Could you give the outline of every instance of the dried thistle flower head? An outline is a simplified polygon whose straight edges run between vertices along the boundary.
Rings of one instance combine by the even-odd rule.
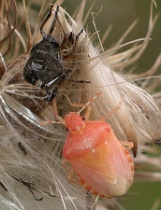
[[[36,27],[32,35],[28,18],[29,13],[34,20],[35,13],[23,1],[23,5],[14,0],[2,0],[0,13],[1,17],[0,26],[3,32],[0,36],[0,71],[1,75],[0,88],[1,148],[0,158],[1,170],[1,178],[0,182],[3,192],[0,205],[4,209],[31,209],[34,205],[34,209],[53,209],[53,207],[60,209],[81,209],[90,208],[93,204],[93,198],[86,196],[82,188],[71,184],[66,181],[67,174],[61,164],[61,153],[66,134],[64,128],[56,124],[43,126],[39,123],[43,120],[54,119],[52,107],[42,100],[38,100],[45,94],[43,90],[24,81],[23,74],[24,67],[28,59],[32,46],[37,43],[42,39],[37,22],[33,21],[31,25]],[[118,53],[116,52],[127,44],[122,44],[124,36],[113,49],[99,53],[99,50],[91,43],[91,38],[84,28],[82,20],[85,1],[83,1],[74,20],[62,7],[59,7],[58,16],[52,35],[57,41],[61,45],[66,37],[71,37],[75,40],[74,44],[69,40],[63,45],[60,52],[63,60],[63,69],[73,69],[70,73],[70,83],[67,78],[59,85],[59,93],[57,96],[57,104],[59,113],[63,116],[72,110],[63,96],[65,93],[73,102],[80,103],[84,103],[101,90],[102,94],[92,105],[93,115],[91,119],[98,120],[116,107],[121,102],[121,108],[107,119],[116,133],[118,139],[133,142],[135,146],[133,152],[135,156],[139,153],[138,148],[144,148],[144,144],[153,142],[161,137],[161,131],[159,126],[161,122],[161,113],[154,101],[151,95],[141,88],[135,85],[128,79],[131,75],[123,75],[119,72],[116,72],[116,68],[123,69],[136,61],[141,55],[147,46],[156,18],[152,18],[152,10],[150,17],[149,29],[146,38],[127,43],[132,45],[129,50]],[[55,15],[57,5],[62,1],[56,1],[53,8],[51,18],[44,27],[44,31],[47,33],[51,26]],[[28,43],[23,37],[20,29],[24,22],[27,30]],[[140,164],[138,160],[149,162],[147,156],[139,155],[136,161],[136,166]],[[41,22],[44,15],[43,5],[39,15],[39,23]],[[149,72],[150,76],[157,68],[160,63],[157,61],[153,68]],[[77,83],[76,80],[81,80],[90,81],[90,83]],[[107,201],[109,205],[116,204],[115,200]],[[10,15],[10,10],[13,15],[13,22],[9,19]],[[22,45],[25,52],[22,54]],[[131,78],[136,78],[136,75],[132,75]]]

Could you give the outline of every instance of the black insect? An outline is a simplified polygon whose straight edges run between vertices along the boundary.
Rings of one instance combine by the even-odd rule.
[[[40,27],[40,31],[43,38],[43,39],[32,48],[29,60],[28,60],[24,69],[24,77],[26,81],[34,85],[37,80],[41,81],[39,85],[41,89],[42,88],[46,89],[46,94],[44,98],[45,100],[50,101],[54,98],[57,93],[57,86],[63,81],[65,77],[65,73],[63,69],[63,61],[60,55],[60,46],[59,44],[52,35],[51,35],[54,29],[54,21],[48,35],[44,33],[43,28],[45,24],[51,16],[52,10],[53,5],[52,4],[50,10]],[[54,83],[54,88],[50,91],[49,92],[48,88],[53,85]],[[55,16],[56,18],[56,13]]]
[[[63,61],[61,54],[61,46],[52,35],[51,35],[54,29],[56,19],[59,22],[57,15],[58,15],[59,7],[57,7],[57,9],[55,13],[55,17],[49,32],[47,35],[43,30],[43,28],[46,23],[50,17],[52,13],[52,11],[53,5],[51,5],[49,13],[47,15],[42,23],[40,27],[40,32],[43,38],[43,39],[32,48],[29,60],[27,62],[24,69],[24,77],[26,81],[34,85],[37,80],[41,81],[38,85],[41,89],[45,89],[46,91],[46,95],[42,98],[49,102],[52,101],[57,94],[58,92],[58,86],[65,80],[63,79],[68,79],[69,81],[69,74],[71,71],[71,69],[68,69],[64,70]],[[80,81],[74,81],[76,82],[85,83],[83,82],[88,83],[88,81],[84,81],[82,80]],[[69,36],[69,41],[73,42],[72,37],[72,35]],[[81,31],[77,36],[76,38],[80,35]]]

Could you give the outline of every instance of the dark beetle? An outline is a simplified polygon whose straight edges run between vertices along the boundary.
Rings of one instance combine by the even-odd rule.
[[[51,35],[54,29],[55,21],[55,19],[49,32],[50,33],[46,35],[44,31],[43,32],[43,28],[45,24],[50,17],[52,12],[53,5],[52,4],[50,10],[40,27],[40,31],[43,38],[41,41],[34,46],[33,47],[31,51],[30,57],[25,66],[23,74],[26,81],[34,85],[37,80],[40,80],[39,86],[44,89],[46,90],[46,94],[44,98],[42,98],[46,100],[49,102],[53,100],[57,93],[57,87],[66,77],[70,70],[64,71],[63,66],[63,62],[62,58],[60,54],[60,46],[59,44],[52,35]],[[58,6],[55,14],[55,18],[57,18],[58,8]]]

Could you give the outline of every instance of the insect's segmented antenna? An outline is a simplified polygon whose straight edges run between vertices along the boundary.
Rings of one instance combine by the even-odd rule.
[[[78,112],[79,115],[86,107],[87,107],[98,97],[103,93],[101,92],[98,93],[85,104]]]
[[[123,96],[122,95],[121,100],[117,106],[112,110],[109,112],[104,116],[99,120],[102,120],[103,121],[107,118],[118,110],[119,110],[122,102],[122,98],[125,96]]]

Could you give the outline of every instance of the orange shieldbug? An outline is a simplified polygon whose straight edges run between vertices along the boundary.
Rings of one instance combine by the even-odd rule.
[[[131,156],[128,150],[133,149],[133,143],[131,142],[119,141],[113,131],[110,125],[102,119],[97,121],[88,121],[90,114],[91,109],[89,105],[98,95],[93,98],[78,112],[72,112],[66,115],[63,119],[57,115],[58,120],[65,125],[68,130],[66,141],[63,148],[63,157],[70,166],[69,175],[69,180],[78,184],[82,185],[86,190],[92,194],[97,195],[101,197],[114,197],[124,195],[128,190],[133,183],[134,169],[133,161]],[[80,115],[80,112],[85,109],[87,108],[85,121]],[[55,100],[53,102],[54,107],[56,114],[56,105]],[[67,97],[69,103],[73,106],[76,106],[71,103]],[[119,109],[117,107],[115,110]],[[82,105],[75,105],[78,106]]]

